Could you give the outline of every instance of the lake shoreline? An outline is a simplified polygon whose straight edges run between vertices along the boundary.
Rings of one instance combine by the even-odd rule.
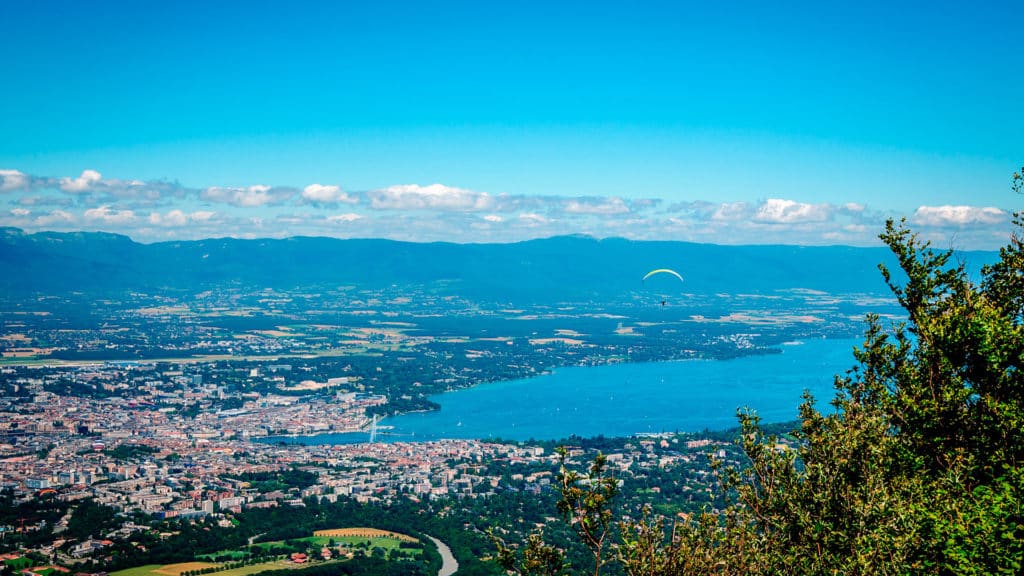
[[[810,390],[819,402],[819,409],[828,410],[827,402],[834,395],[833,378],[855,364],[852,347],[861,343],[858,339],[825,339],[786,343],[777,354],[757,354],[723,361],[702,359],[655,362],[606,364],[595,366],[561,368],[546,376],[496,382],[434,395],[429,398],[442,406],[441,410],[389,417],[379,421],[391,430],[378,429],[377,442],[419,442],[444,439],[552,440],[571,437],[628,437],[661,433],[725,430],[737,426],[736,410],[746,406],[756,410],[764,422],[787,422],[795,419],[803,390]],[[368,442],[369,431],[333,433],[293,437],[265,437],[259,441],[310,444],[343,444]]]

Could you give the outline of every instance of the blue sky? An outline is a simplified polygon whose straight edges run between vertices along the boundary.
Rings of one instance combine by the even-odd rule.
[[[496,3],[466,2],[37,2],[7,2],[0,45],[5,80],[0,90],[0,225],[38,230],[102,230],[127,234],[138,240],[315,235],[454,242],[507,241],[569,233],[725,243],[874,244],[886,217],[907,217],[916,229],[942,247],[989,248],[1003,244],[1010,233],[1009,216],[1023,201],[1009,190],[1010,175],[1024,163],[1024,75],[1020,74],[1022,6],[1018,3],[872,2],[648,2],[631,5],[601,1]]]

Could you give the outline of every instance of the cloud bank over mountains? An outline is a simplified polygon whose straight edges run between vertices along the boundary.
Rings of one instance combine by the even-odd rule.
[[[756,202],[705,199],[673,203],[657,197],[565,195],[545,196],[478,191],[444,184],[397,184],[371,190],[347,190],[338,183],[311,183],[300,187],[257,184],[195,188],[170,180],[122,180],[103,177],[99,170],[85,169],[77,176],[32,175],[8,167],[0,170],[0,226],[14,226],[29,232],[95,230],[125,234],[140,242],[226,237],[329,236],[343,238],[370,237],[412,241],[506,242],[569,234],[649,240],[676,240],[724,244],[875,245],[886,218],[906,218],[915,231],[941,248],[990,249],[1006,244],[1010,231],[1010,212],[999,207],[956,205],[919,206],[912,214],[900,214],[852,201],[841,204],[807,202],[782,198],[766,198]]]

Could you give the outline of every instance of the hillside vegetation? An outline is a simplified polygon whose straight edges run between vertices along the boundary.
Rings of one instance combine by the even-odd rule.
[[[295,287],[357,285],[369,289],[392,285],[427,286],[434,293],[459,295],[476,301],[551,302],[602,298],[636,290],[644,273],[665,266],[676,268],[685,278],[685,293],[765,293],[781,289],[803,288],[835,293],[881,293],[885,289],[873,269],[880,260],[893,261],[883,248],[772,246],[724,246],[667,241],[663,242],[566,236],[507,244],[458,244],[299,237],[282,239],[241,240],[232,238],[140,244],[124,236],[102,233],[25,233],[15,228],[0,228],[0,267],[12,273],[0,277],[0,290],[12,296],[77,292],[102,296],[128,291],[151,293],[195,292],[233,287],[290,289]],[[974,262],[992,260],[992,252],[971,255]]]

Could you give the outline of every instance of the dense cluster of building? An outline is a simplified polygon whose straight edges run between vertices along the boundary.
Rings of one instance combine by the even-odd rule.
[[[539,492],[554,483],[559,455],[540,446],[467,440],[306,445],[282,442],[276,435],[365,431],[372,421],[366,410],[387,402],[386,397],[351,391],[347,378],[303,383],[318,394],[304,395],[227,391],[180,367],[159,371],[151,364],[101,364],[51,370],[0,369],[7,395],[0,399],[0,488],[21,502],[48,495],[68,503],[88,498],[126,513],[140,512],[154,518],[212,518],[229,527],[229,516],[252,508],[305,505],[309,498],[333,501],[346,497],[361,502],[489,497],[502,490]],[[708,441],[688,442],[669,436],[631,439],[621,449],[607,454],[609,465],[622,477],[683,464],[716,447]],[[52,527],[56,542],[41,549],[42,553],[73,544],[71,558],[86,558],[104,548],[104,538],[117,538],[117,533],[99,534],[85,541],[69,543],[60,539],[71,514]],[[314,479],[302,486],[267,486],[250,480],[259,474],[297,470]],[[54,392],[62,386],[88,387],[97,393],[68,395]],[[0,526],[2,531],[28,531],[43,528],[32,523]],[[589,456],[581,449],[570,449],[569,456],[581,468]],[[236,408],[217,408],[229,393]],[[121,530],[136,530],[127,519]]]

